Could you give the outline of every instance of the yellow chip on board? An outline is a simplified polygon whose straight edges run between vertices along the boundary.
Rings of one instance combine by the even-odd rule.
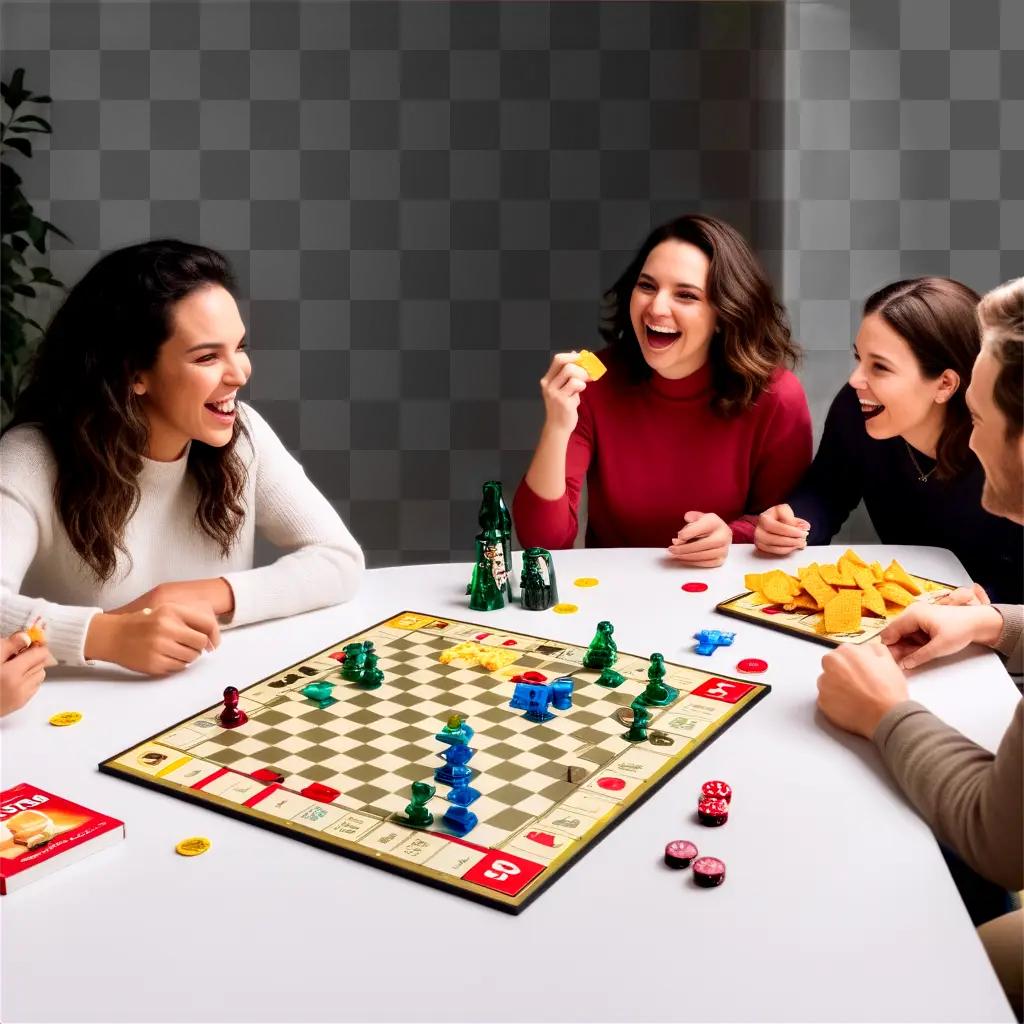
[[[884,578],[884,572],[882,566],[878,561],[873,561],[869,566],[875,578],[876,582],[883,582]]]
[[[782,604],[792,599],[795,595],[794,588],[788,575],[780,570],[774,570],[762,575],[760,590],[772,603]]]
[[[891,581],[881,583],[877,586],[877,590],[886,601],[904,607],[909,606],[913,601],[913,595],[901,586]]]
[[[801,592],[795,596],[783,606],[785,610],[790,611],[800,610],[817,611],[821,610],[821,605],[812,597],[809,594]]]
[[[804,588],[822,607],[826,607],[829,602],[835,598],[837,592],[823,580],[816,567],[813,572],[806,573],[802,578]]]
[[[55,714],[48,719],[50,725],[63,727],[75,724],[82,720],[83,716],[81,713],[74,711],[67,711]]]
[[[882,617],[886,617],[886,611],[884,599],[876,588],[874,586],[861,589],[861,598],[862,608]]]
[[[888,582],[896,583],[913,595],[921,595],[922,589],[917,583],[896,560],[893,560],[884,572],[884,580]]]
[[[856,586],[863,591],[874,588],[876,582],[872,571],[867,567],[855,567],[853,570],[853,577]]]
[[[196,856],[207,852],[211,847],[211,843],[209,839],[204,837],[191,837],[181,841],[175,845],[175,851],[180,855],[188,857]]]
[[[583,368],[588,374],[592,381],[597,381],[607,372],[606,368],[597,356],[585,349],[580,351],[578,356],[575,362]]]
[[[567,603],[560,603],[553,606],[552,610],[557,614],[569,614],[577,612],[579,609],[575,604]]]
[[[744,575],[744,586],[750,591],[762,591],[761,583],[763,576],[761,573],[752,573]]]
[[[867,563],[852,549],[848,549],[841,558],[855,566],[867,567]]]
[[[589,577],[581,577],[574,580],[574,586],[581,588],[590,588],[595,587],[599,584],[599,580],[597,578]]]
[[[842,590],[825,605],[823,614],[826,633],[851,633],[861,631],[861,593],[857,590]]]

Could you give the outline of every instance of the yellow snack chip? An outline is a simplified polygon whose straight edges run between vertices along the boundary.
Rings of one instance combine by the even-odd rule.
[[[861,598],[862,608],[882,617],[886,617],[886,607],[883,597],[875,587],[870,587],[862,588],[861,593]]]
[[[852,549],[847,549],[842,558],[853,565],[861,567],[867,567],[867,563]]]
[[[877,590],[886,601],[899,606],[904,607],[909,606],[913,601],[913,595],[901,586],[889,580],[878,585]]]
[[[855,585],[850,564],[840,560],[840,564],[822,564],[819,568],[821,577],[827,584],[838,587]]]
[[[815,611],[819,611],[823,608],[816,600],[807,593],[801,592],[793,597],[790,601],[783,605],[784,609],[788,611],[804,610]]]
[[[795,596],[795,591],[790,577],[784,572],[780,570],[772,570],[762,576],[760,591],[774,604],[783,604]]]
[[[884,573],[884,580],[898,584],[913,595],[918,595],[922,593],[922,589],[918,584],[904,569],[897,560],[893,560]]]
[[[819,605],[826,608],[830,601],[836,597],[837,591],[824,582],[816,568],[814,572],[809,572],[803,576],[803,587]]]
[[[855,585],[863,591],[869,589],[873,589],[876,581],[872,572],[869,567],[855,567],[853,570],[853,577]]]
[[[744,576],[744,586],[751,591],[762,591],[761,582],[764,574],[758,573],[751,573]]]
[[[869,567],[875,577],[876,582],[883,582],[884,578],[884,572],[881,565],[878,561],[871,562]]]
[[[575,362],[583,368],[590,377],[592,381],[597,381],[607,372],[606,368],[596,355],[585,349],[580,351],[578,356]]]
[[[842,590],[825,605],[823,615],[826,633],[853,633],[861,630],[861,593],[857,590]]]

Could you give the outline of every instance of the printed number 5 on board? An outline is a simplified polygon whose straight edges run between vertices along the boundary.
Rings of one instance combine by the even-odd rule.
[[[499,881],[506,881],[509,877],[520,873],[520,869],[515,865],[507,861],[501,860],[495,860],[491,868],[483,872],[484,876]]]

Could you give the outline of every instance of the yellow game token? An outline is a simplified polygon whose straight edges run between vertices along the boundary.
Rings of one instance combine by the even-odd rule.
[[[574,580],[574,586],[581,588],[591,588],[597,586],[599,582],[598,578],[588,577],[581,577]]]
[[[576,612],[579,610],[577,605],[569,603],[560,603],[553,606],[552,610],[558,614],[571,614]]]
[[[210,840],[204,837],[191,837],[179,842],[175,848],[176,852],[180,855],[188,857],[196,856],[207,852],[211,846]]]
[[[49,718],[49,723],[53,726],[69,726],[77,723],[82,720],[83,716],[81,713],[74,711],[68,711],[55,714]]]

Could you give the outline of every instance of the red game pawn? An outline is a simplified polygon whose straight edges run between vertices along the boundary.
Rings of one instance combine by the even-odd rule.
[[[226,728],[233,728],[244,724],[249,720],[245,711],[238,707],[239,697],[239,690],[233,686],[227,686],[224,691],[224,707],[219,716],[220,724]]]

